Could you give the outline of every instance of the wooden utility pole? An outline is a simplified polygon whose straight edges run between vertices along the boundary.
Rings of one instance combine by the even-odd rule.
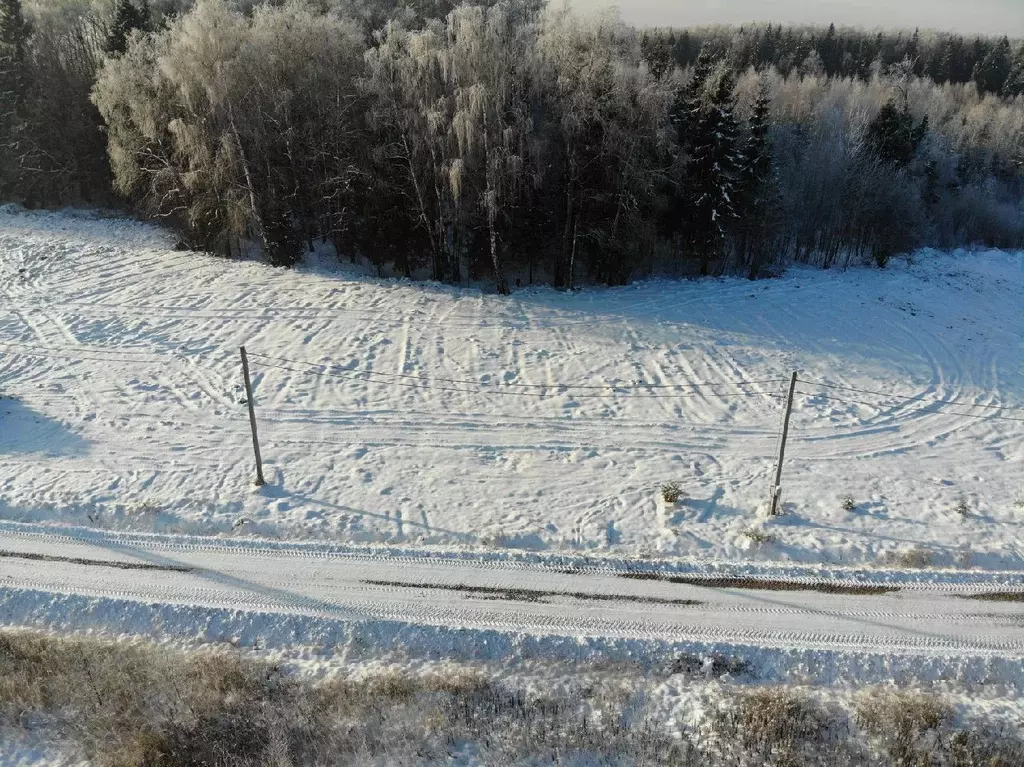
[[[775,478],[772,489],[770,511],[770,515],[775,517],[779,512],[778,505],[781,493],[781,479],[786,445],[795,389],[797,381],[797,373],[795,370],[792,375],[784,419],[783,427]]]
[[[253,394],[251,385],[249,369],[246,351],[243,345],[240,349],[246,395],[256,464],[256,472],[257,476],[256,483],[257,486],[262,486],[266,484],[264,479],[260,449],[258,438]]]

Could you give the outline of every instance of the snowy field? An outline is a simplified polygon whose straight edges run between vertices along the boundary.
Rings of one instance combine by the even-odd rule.
[[[0,518],[67,522],[110,529],[320,539],[493,551],[504,548],[600,555],[782,560],[874,565],[916,549],[931,551],[935,564],[1005,569],[1024,568],[1021,534],[1024,494],[1024,253],[922,253],[880,269],[823,272],[798,268],[775,280],[650,281],[624,288],[566,292],[525,288],[508,299],[474,289],[378,280],[348,271],[309,267],[296,272],[172,250],[173,236],[145,223],[82,213],[32,213],[5,207],[0,219]],[[781,426],[783,394],[794,369],[800,373],[783,480],[786,515],[768,521],[763,516]],[[244,343],[250,355],[268,486],[257,491],[238,351]],[[667,509],[659,486],[678,481],[686,497]],[[758,543],[749,534],[753,527],[775,539]]]

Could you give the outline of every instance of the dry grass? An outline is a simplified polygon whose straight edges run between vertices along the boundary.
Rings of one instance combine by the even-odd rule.
[[[881,750],[891,758],[894,765],[914,767],[919,764],[930,764],[929,753],[936,750],[938,733],[953,723],[954,713],[950,705],[937,696],[884,690],[872,690],[861,697],[857,703],[856,716],[858,723],[881,746]]]
[[[420,675],[389,672],[313,683],[282,672],[275,666],[246,658],[233,651],[176,652],[145,644],[128,644],[76,638],[63,639],[23,632],[0,633],[0,725],[16,727],[28,723],[60,734],[90,763],[111,767],[161,767],[185,765],[277,766],[292,765],[427,764],[449,762],[466,743],[483,764],[570,763],[580,752],[594,756],[598,764],[692,765],[679,742],[645,718],[627,716],[633,695],[600,688],[589,689],[584,695],[539,698],[464,671]]]
[[[770,687],[739,694],[733,706],[719,709],[713,716],[713,725],[717,735],[729,742],[741,745],[743,753],[753,758],[750,764],[769,764],[790,767],[801,765],[851,765],[855,763],[849,722],[842,712],[830,711],[809,696],[784,687]]]
[[[932,566],[934,561],[934,555],[932,551],[921,548],[913,548],[899,552],[888,557],[887,562],[901,568],[914,569],[927,568]]]
[[[774,543],[778,539],[773,535],[765,532],[756,528],[748,528],[743,531],[742,535],[755,543],[755,544],[762,545]]]
[[[857,506],[856,502],[852,495],[847,494],[841,498],[841,507],[844,511],[849,512],[853,512],[856,510]]]
[[[453,666],[417,674],[386,671],[312,681],[229,650],[176,651],[149,644],[53,637],[25,632],[0,632],[0,727],[43,729],[68,745],[69,751],[99,767],[184,767],[204,765],[263,767],[350,765],[418,765],[448,763],[633,765],[823,767],[903,765],[1024,765],[1024,743],[1013,734],[956,726],[951,707],[937,697],[877,690],[859,698],[854,715],[793,688],[740,686],[720,691],[720,703],[698,729],[674,732],[647,713],[648,694],[661,679],[632,668],[590,668],[583,683],[539,686],[500,680],[473,668]],[[682,658],[667,671],[717,676],[745,672],[742,660]]]
[[[962,598],[982,601],[997,602],[1024,602],[1024,592],[982,592],[971,594],[964,594],[956,595]]]

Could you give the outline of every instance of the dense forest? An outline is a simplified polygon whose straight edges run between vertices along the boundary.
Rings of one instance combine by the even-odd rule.
[[[760,25],[679,30],[631,28],[611,12],[589,16],[537,0],[459,6],[442,0],[293,0],[285,5],[263,2],[113,0],[0,0],[0,197],[33,207],[78,204],[124,207],[175,228],[186,247],[233,255],[256,250],[275,265],[297,264],[306,249],[332,246],[340,257],[372,263],[382,272],[453,282],[488,278],[504,293],[514,284],[545,282],[567,288],[586,280],[618,285],[645,275],[765,274],[791,261],[827,266],[887,260],[918,245],[1024,247],[1024,43],[1003,38],[965,38],[952,34]]]

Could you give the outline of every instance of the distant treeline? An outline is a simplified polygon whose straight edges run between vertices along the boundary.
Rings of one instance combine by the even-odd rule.
[[[584,17],[531,0],[504,0],[488,6],[353,0],[240,5],[214,0],[150,8],[140,0],[118,0],[112,9],[84,2],[22,8],[19,0],[0,0],[0,195],[29,205],[118,204],[173,226],[189,246],[229,255],[256,248],[273,264],[293,265],[306,249],[330,245],[343,257],[375,264],[382,273],[428,276],[450,282],[490,277],[503,292],[516,282],[569,286],[585,280],[617,285],[647,274],[761,273],[791,261],[829,265],[871,260],[883,266],[892,255],[924,244],[1024,246],[1024,49],[1008,40],[773,26],[637,31],[611,14]]]
[[[895,65],[909,60],[914,76],[927,78],[936,83],[976,84],[981,92],[999,94],[1011,98],[1024,94],[1024,41],[1012,41],[1007,37],[973,37],[937,32],[869,32],[861,29],[782,26],[769,24],[734,27],[710,27],[679,30],[655,30],[644,33],[644,45],[650,47],[664,47],[676,65],[684,68],[693,64],[705,46],[736,70],[773,67],[786,76],[794,71],[804,74],[867,80]]]

